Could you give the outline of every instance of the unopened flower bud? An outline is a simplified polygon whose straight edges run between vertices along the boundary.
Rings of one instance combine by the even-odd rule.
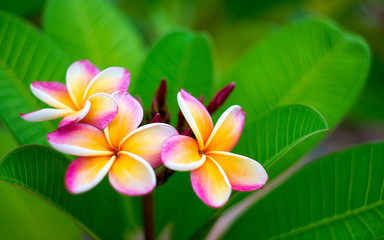
[[[192,132],[191,128],[189,128],[187,129],[180,134],[181,135],[187,136],[191,136]]]
[[[156,123],[161,122],[161,117],[159,113],[156,113],[151,122],[152,123]]]
[[[170,119],[170,113],[168,109],[168,105],[166,101],[167,89],[167,84],[165,79],[162,79],[158,88],[155,94],[155,96],[151,104],[151,113],[153,117],[158,113],[159,113],[161,118],[163,122],[168,123],[169,123]]]
[[[223,88],[218,92],[216,94],[208,105],[207,108],[208,112],[211,114],[215,112],[220,106],[222,106],[230,94],[233,90],[235,86],[235,85],[234,81]]]

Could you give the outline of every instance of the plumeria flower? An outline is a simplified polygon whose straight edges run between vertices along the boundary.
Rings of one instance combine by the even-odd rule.
[[[162,160],[165,166],[170,169],[177,171],[191,171],[191,181],[193,189],[199,198],[206,204],[215,208],[220,207],[225,204],[229,197],[232,189],[239,191],[249,191],[262,188],[266,182],[268,178],[266,171],[259,163],[247,157],[231,153],[230,152],[238,142],[244,125],[245,114],[239,106],[233,106],[229,108],[223,113],[214,127],[210,116],[206,108],[195,98],[182,89],[178,94],[177,99],[181,110],[185,118],[192,130],[196,138],[181,135],[177,135],[170,138],[164,143],[161,154]]]
[[[53,108],[47,108],[25,114],[21,114],[22,118],[28,121],[35,122],[63,118],[59,125],[61,127],[77,122],[90,124],[100,129],[104,129],[113,119],[116,115],[118,111],[118,107],[116,103],[109,94],[119,91],[127,91],[130,81],[130,73],[126,69],[119,67],[111,67],[101,71],[88,60],[82,60],[74,63],[68,68],[66,75],[66,85],[58,82],[41,82],[35,81],[30,86],[32,92],[36,97]]]
[[[118,192],[128,195],[143,195],[152,191],[156,185],[156,177],[153,168],[159,167],[162,163],[160,158],[161,148],[165,140],[178,133],[175,129],[167,124],[159,123],[153,123],[137,128],[143,119],[143,109],[138,101],[126,92],[119,92],[112,95],[118,104],[119,108],[119,112],[114,119],[103,132],[97,128],[91,125],[80,123],[76,123],[60,128],[52,133],[48,134],[48,141],[57,150],[65,153],[80,156],[71,163],[67,171],[65,180],[67,188],[73,194],[85,192],[97,185],[104,177],[108,172],[108,177],[111,184]]]

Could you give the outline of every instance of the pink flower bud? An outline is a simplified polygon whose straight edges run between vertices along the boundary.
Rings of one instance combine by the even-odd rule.
[[[218,92],[216,94],[208,105],[207,108],[207,109],[210,114],[214,113],[220,106],[222,106],[230,94],[233,90],[235,86],[235,84],[236,83],[232,82],[223,88]]]

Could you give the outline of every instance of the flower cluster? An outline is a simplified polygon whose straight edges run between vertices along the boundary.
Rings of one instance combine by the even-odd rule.
[[[118,67],[111,67],[101,71],[87,60],[74,62],[67,70],[66,85],[56,82],[32,82],[31,87],[32,93],[41,100],[52,107],[21,115],[25,120],[34,122],[62,118],[57,130],[48,134],[48,141],[56,150],[79,157],[70,164],[67,171],[65,181],[67,189],[73,194],[85,192],[96,186],[107,174],[111,185],[120,193],[133,196],[149,194],[156,186],[156,175],[154,169],[164,165],[168,170],[179,171],[191,171],[191,183],[196,194],[203,202],[212,207],[221,207],[228,199],[232,189],[239,191],[250,191],[263,187],[268,177],[263,167],[252,159],[230,152],[238,142],[244,125],[245,115],[240,106],[233,106],[225,110],[214,127],[208,111],[201,102],[182,89],[178,94],[177,99],[182,115],[193,132],[194,137],[179,134],[176,129],[165,123],[151,123],[140,126],[143,120],[144,112],[140,103],[127,92],[130,81],[129,71]],[[164,112],[163,105],[164,93],[158,93],[152,106],[152,112],[159,111]],[[225,99],[234,86],[231,86],[218,94],[216,98]],[[220,107],[216,102],[207,107],[213,111]],[[163,81],[160,89],[165,89],[165,82]]]

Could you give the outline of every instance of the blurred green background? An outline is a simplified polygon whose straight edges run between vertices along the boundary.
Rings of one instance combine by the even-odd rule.
[[[312,155],[316,156],[357,143],[374,140],[384,139],[384,1],[330,0],[317,1],[313,0],[277,0],[263,1],[241,0],[234,1],[228,0],[200,0],[194,1],[160,0],[131,1],[116,0],[112,1],[131,19],[146,41],[148,47],[166,33],[174,29],[185,27],[208,33],[212,40],[214,48],[214,61],[216,65],[216,87],[220,85],[220,76],[227,72],[230,66],[248,50],[254,43],[275,31],[285,24],[302,16],[313,15],[325,16],[333,20],[346,30],[358,33],[366,39],[372,51],[372,65],[369,77],[364,90],[347,117],[339,127]],[[0,239],[87,239],[88,237],[63,214],[57,214],[57,210],[26,191],[1,182],[0,189],[2,196],[0,202]],[[19,15],[39,27],[46,2],[42,0],[9,0],[0,0],[0,9]],[[0,151],[1,157],[14,148],[16,144],[6,128],[0,125]]]

